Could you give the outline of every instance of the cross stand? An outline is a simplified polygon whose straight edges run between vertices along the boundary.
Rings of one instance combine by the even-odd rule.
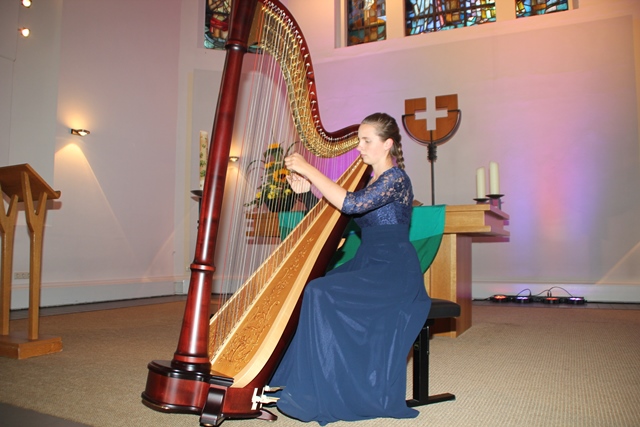
[[[427,119],[416,120],[415,115],[416,111],[426,111],[426,98],[409,99],[405,100],[405,113],[402,117],[402,122],[405,129],[411,138],[420,144],[427,146],[428,152],[428,157],[431,167],[431,193],[432,205],[435,205],[435,179],[434,164],[437,159],[437,146],[441,145],[448,141],[454,135],[458,129],[461,121],[461,110],[458,109],[457,95],[444,95],[436,97],[436,110],[447,110],[447,116],[436,118],[436,128],[433,130],[427,130]]]
[[[61,337],[39,335],[39,314],[41,283],[41,273],[43,238],[47,200],[60,198],[60,191],[54,191],[28,164],[0,167],[0,193],[8,197],[9,205],[5,214],[3,199],[3,208],[0,212],[0,236],[2,241],[0,295],[0,356],[19,359],[62,351]],[[26,219],[30,240],[29,309],[27,333],[10,333],[11,279],[14,241],[18,207],[18,202],[24,202]],[[34,208],[34,200],[39,201]]]

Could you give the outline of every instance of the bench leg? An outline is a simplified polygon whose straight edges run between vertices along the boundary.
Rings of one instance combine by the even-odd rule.
[[[455,400],[455,395],[447,393],[429,396],[429,343],[430,327],[435,320],[429,319],[424,326],[414,344],[413,363],[413,399],[408,399],[406,404],[410,407],[420,406],[444,401]]]

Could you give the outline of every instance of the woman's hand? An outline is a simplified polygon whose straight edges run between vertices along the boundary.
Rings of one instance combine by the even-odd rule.
[[[303,178],[313,184],[328,201],[338,209],[342,209],[344,199],[347,193],[345,189],[341,187],[307,162],[298,152],[286,157],[284,161],[288,170],[303,176]]]
[[[300,175],[305,176],[307,175],[308,168],[310,167],[309,163],[305,160],[303,156],[298,153],[294,153],[284,158],[285,165],[287,169]]]
[[[291,188],[294,192],[298,194],[305,193],[309,192],[311,187],[311,183],[304,177],[295,172],[291,172],[286,178]]]

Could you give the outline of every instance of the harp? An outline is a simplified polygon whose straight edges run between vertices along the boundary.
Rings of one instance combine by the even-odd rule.
[[[171,361],[154,360],[148,364],[147,384],[141,398],[144,404],[157,411],[200,414],[200,424],[217,425],[227,418],[276,418],[262,407],[266,384],[273,372],[295,328],[300,297],[307,282],[323,274],[337,246],[348,219],[322,199],[305,217],[304,221],[293,230],[257,268],[222,307],[210,319],[210,305],[214,268],[213,256],[219,231],[224,189],[236,112],[243,61],[251,39],[255,38],[260,55],[268,55],[276,61],[285,80],[287,103],[294,129],[300,141],[312,154],[321,158],[334,158],[350,151],[357,145],[357,124],[334,132],[325,130],[319,116],[313,70],[306,43],[294,19],[277,0],[233,0],[225,64],[214,122],[203,192],[195,252],[183,321],[177,348]],[[368,168],[357,159],[337,181],[348,190],[353,191],[363,187]]]

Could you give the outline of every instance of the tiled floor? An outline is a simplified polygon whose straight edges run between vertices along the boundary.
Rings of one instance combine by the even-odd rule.
[[[86,425],[6,404],[0,402],[0,427],[87,427]],[[40,309],[40,316],[57,315],[78,312],[102,310],[134,306],[154,304],[185,300],[187,296],[169,296],[163,297],[151,298],[69,306],[45,308]],[[526,304],[527,307],[539,307],[565,309],[569,308],[586,309],[623,309],[640,310],[640,304],[605,303],[595,302],[588,302],[583,305],[556,304],[552,305],[541,303]],[[525,306],[524,304],[512,303],[496,303],[488,300],[474,300],[473,305],[486,305]],[[28,310],[16,310],[11,312],[11,319],[20,319],[28,317]]]

